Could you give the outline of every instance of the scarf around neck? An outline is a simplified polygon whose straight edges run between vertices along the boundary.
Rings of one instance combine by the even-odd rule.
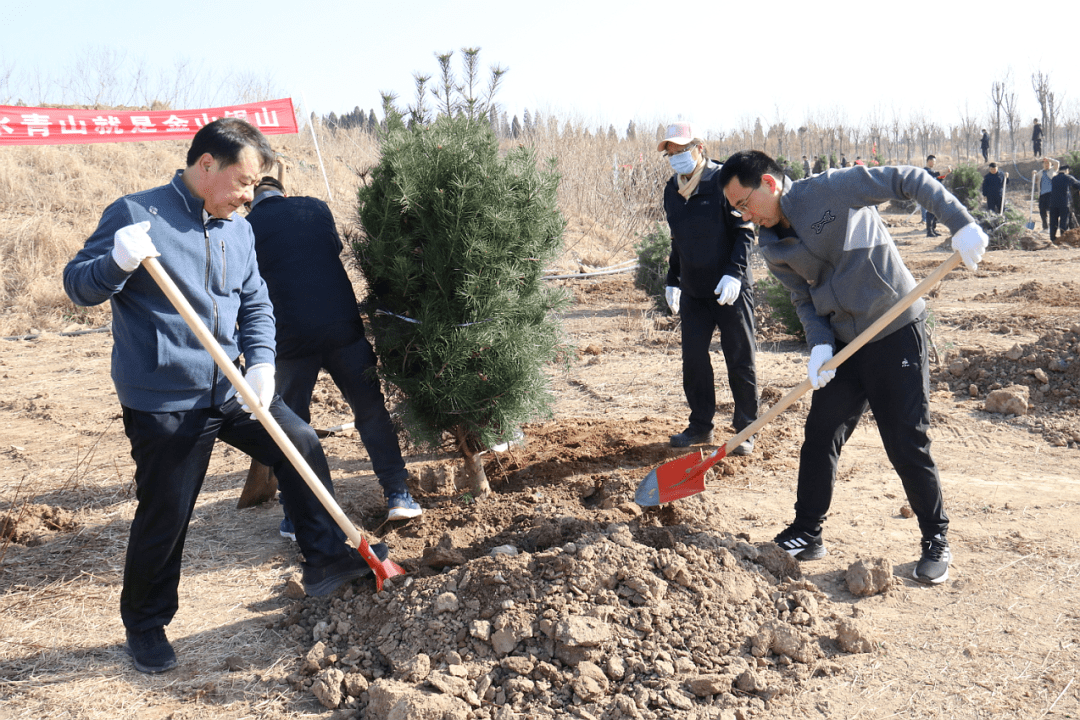
[[[702,155],[696,167],[689,177],[684,176],[680,174],[677,175],[678,193],[687,200],[692,195],[699,183],[703,171],[707,163]]]

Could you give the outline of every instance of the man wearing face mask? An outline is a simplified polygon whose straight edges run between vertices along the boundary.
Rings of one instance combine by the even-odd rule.
[[[756,349],[752,274],[748,265],[753,241],[752,226],[735,218],[717,182],[721,165],[706,158],[704,145],[689,123],[681,122],[670,125],[657,150],[665,153],[675,174],[665,185],[663,203],[672,241],[665,297],[672,312],[680,315],[684,391],[691,411],[687,429],[669,438],[672,447],[687,447],[694,444],[712,442],[716,399],[713,370],[709,350],[714,330],[718,330],[734,404],[733,424],[737,433],[757,419],[758,401],[755,362]],[[755,444],[752,437],[733,450],[730,455],[750,455]]]

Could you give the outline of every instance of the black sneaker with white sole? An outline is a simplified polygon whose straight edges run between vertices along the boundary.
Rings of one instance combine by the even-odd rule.
[[[913,573],[913,578],[920,583],[929,584],[940,584],[949,579],[949,565],[951,561],[951,552],[948,541],[944,535],[939,534],[930,538],[922,540],[922,555]]]
[[[819,559],[826,555],[827,551],[822,541],[821,533],[813,534],[794,526],[790,526],[774,538],[774,542],[795,559],[801,561],[807,561]]]

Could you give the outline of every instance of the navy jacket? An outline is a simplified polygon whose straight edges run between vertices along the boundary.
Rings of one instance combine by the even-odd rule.
[[[340,257],[343,246],[331,212],[326,203],[316,198],[274,196],[260,199],[246,217],[254,232],[259,270],[268,287],[276,319],[277,354],[284,359],[320,354],[351,344],[363,336],[363,326],[352,285]]]
[[[981,189],[982,194],[989,198],[1000,199],[1004,191],[1005,177],[1004,173],[1000,171],[997,173],[987,173],[984,177]]]
[[[671,234],[672,247],[666,284],[680,288],[692,297],[703,298],[713,297],[715,288],[725,274],[736,278],[746,287],[752,286],[753,280],[748,264],[753,241],[752,226],[731,215],[730,207],[718,183],[720,165],[708,160],[698,185],[690,199],[684,199],[678,192],[677,178],[673,176],[666,185],[664,191],[664,207]]]
[[[1050,206],[1054,208],[1068,208],[1070,203],[1070,189],[1080,188],[1080,180],[1078,180],[1067,172],[1059,172],[1053,178],[1051,182],[1051,191]]]

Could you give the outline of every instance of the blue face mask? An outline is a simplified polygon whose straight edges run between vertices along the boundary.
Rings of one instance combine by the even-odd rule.
[[[692,173],[696,167],[697,163],[693,156],[692,148],[680,153],[668,156],[669,162],[674,171],[682,175],[686,175]]]

